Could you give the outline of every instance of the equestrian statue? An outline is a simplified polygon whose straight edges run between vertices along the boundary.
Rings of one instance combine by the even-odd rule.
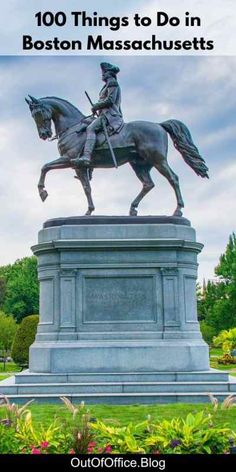
[[[182,211],[184,204],[180,189],[178,176],[174,173],[167,162],[168,142],[168,133],[172,139],[175,147],[180,153],[185,161],[199,176],[208,178],[208,169],[192,139],[190,132],[185,124],[177,120],[169,120],[159,124],[146,121],[140,121],[124,122],[121,107],[121,92],[117,77],[120,68],[109,63],[101,62],[102,78],[104,85],[100,92],[98,102],[93,104],[90,98],[86,92],[92,106],[92,114],[86,117],[74,105],[63,99],[55,97],[44,97],[38,99],[30,95],[26,100],[38,130],[39,137],[44,140],[58,139],[58,149],[60,157],[42,166],[38,187],[40,196],[43,202],[47,198],[48,194],[45,188],[45,178],[48,171],[59,169],[72,168],[83,187],[88,203],[86,215],[90,215],[95,209],[92,198],[90,182],[94,168],[114,168],[129,163],[142,184],[142,189],[131,204],[129,213],[132,217],[137,215],[137,208],[141,200],[155,186],[149,173],[153,167],[159,171],[167,179],[174,190],[177,202],[177,206],[174,212],[174,216],[182,216]],[[52,139],[52,121],[55,128],[55,135]]]

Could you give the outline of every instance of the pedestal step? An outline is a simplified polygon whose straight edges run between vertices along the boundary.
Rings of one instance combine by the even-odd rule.
[[[15,375],[15,384],[42,383],[79,383],[124,382],[205,382],[227,382],[229,375],[227,372],[218,371],[213,369],[208,371],[186,372],[134,372],[116,373],[112,372],[94,373],[89,372],[87,373],[70,373],[66,374],[52,373],[33,373],[28,370],[22,372]]]
[[[227,373],[210,371],[202,373],[184,373],[162,374],[155,375],[155,373],[129,374],[100,374],[104,380],[99,382],[94,380],[98,378],[98,374],[70,374],[61,376],[52,374],[39,374],[23,373],[0,382],[0,394],[4,394],[11,400],[17,402],[22,402],[31,399],[41,402],[59,402],[61,396],[65,396],[75,403],[82,401],[89,403],[132,404],[139,403],[199,402],[204,402],[209,401],[209,393],[211,393],[222,401],[230,394],[236,393],[236,378],[229,379]],[[128,380],[116,381],[109,381],[111,377],[124,377]],[[149,379],[149,381],[144,381],[139,377],[139,381],[130,381],[139,375]],[[162,381],[171,375],[175,376],[175,380],[171,381]],[[90,378],[90,382],[86,381],[80,381],[84,377]],[[151,381],[149,377],[155,377],[155,381]],[[178,380],[182,377],[182,381]]]
[[[72,403],[77,404],[83,401],[87,404],[111,404],[115,405],[142,404],[154,404],[161,403],[159,404],[172,403],[207,403],[210,401],[207,393],[192,392],[187,394],[182,392],[183,393],[133,393],[119,394],[115,393],[109,394],[100,393],[90,394],[70,394],[72,395],[64,394],[39,394],[35,395],[29,394],[14,395],[14,394],[7,395],[8,399],[12,402],[21,404],[33,399],[39,403],[61,403],[60,396],[66,396]],[[221,403],[228,397],[229,393],[215,392],[214,395]]]

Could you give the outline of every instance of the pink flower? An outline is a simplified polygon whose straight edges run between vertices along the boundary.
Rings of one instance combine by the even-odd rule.
[[[41,453],[40,449],[33,447],[31,451],[31,454],[41,454]]]
[[[70,449],[69,452],[69,454],[75,454],[75,450],[74,449]]]
[[[92,446],[92,448],[88,447],[87,450],[88,453],[93,453],[94,449]]]
[[[48,448],[49,444],[48,441],[44,441],[42,442],[41,442],[40,446],[43,448]]]
[[[88,447],[95,447],[96,446],[96,442],[92,442],[94,441],[90,442],[89,441]]]
[[[105,453],[111,453],[112,452],[112,448],[111,445],[107,445],[105,448]]]

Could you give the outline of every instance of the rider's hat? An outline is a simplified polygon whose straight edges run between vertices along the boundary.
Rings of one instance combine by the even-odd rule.
[[[103,72],[112,72],[110,73],[115,74],[119,73],[120,70],[119,67],[116,66],[106,62],[102,62],[100,65]]]

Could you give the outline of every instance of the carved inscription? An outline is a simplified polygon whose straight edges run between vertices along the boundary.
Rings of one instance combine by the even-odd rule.
[[[130,277],[122,276],[118,277],[114,276],[108,277],[85,277],[83,289],[84,309],[84,322],[122,322],[126,323],[133,322],[151,322],[155,321],[156,312],[154,300],[154,280],[152,276],[142,277]]]

